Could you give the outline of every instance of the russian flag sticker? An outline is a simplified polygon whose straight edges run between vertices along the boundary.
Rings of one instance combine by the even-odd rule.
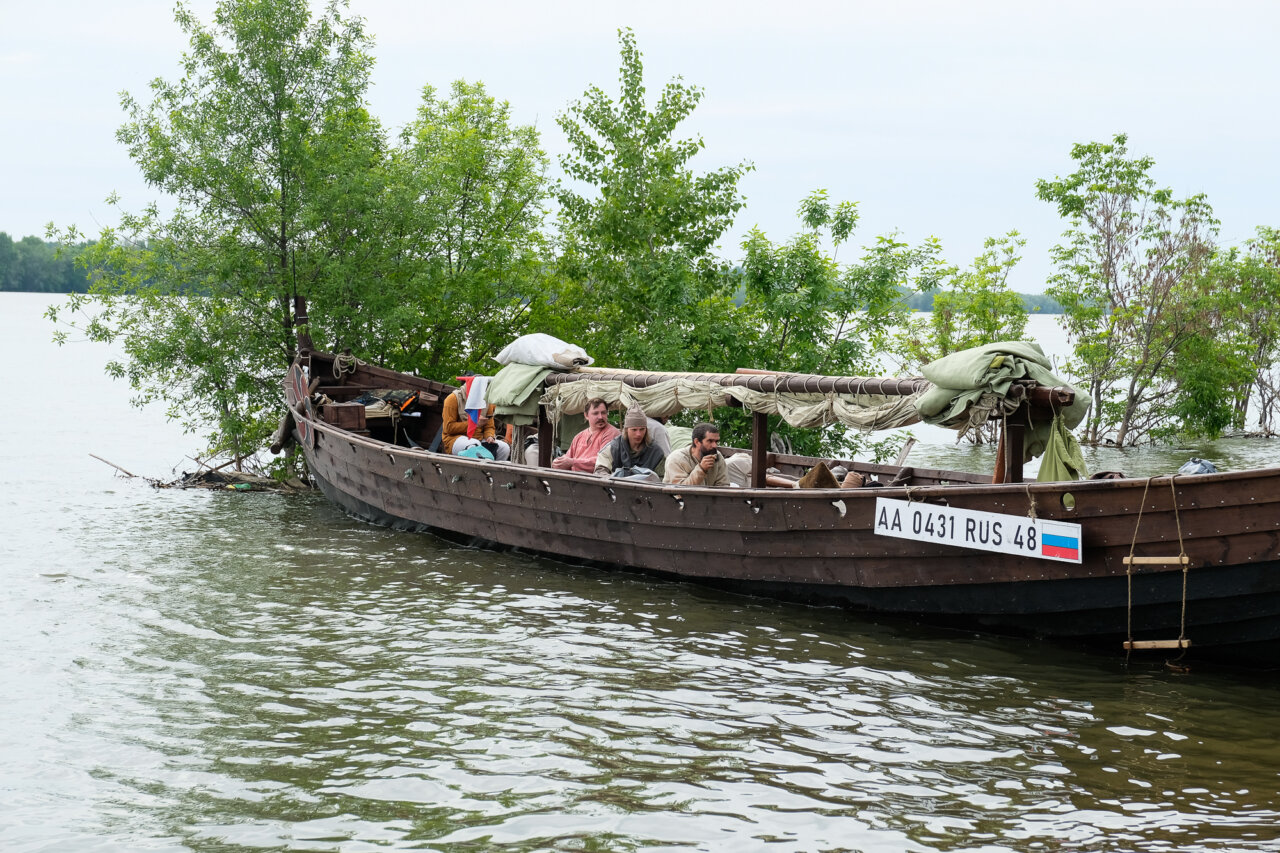
[[[1076,562],[1081,562],[1080,528],[1077,524],[1062,524],[1044,520],[1040,522],[1041,534],[1041,552],[1043,556]]]

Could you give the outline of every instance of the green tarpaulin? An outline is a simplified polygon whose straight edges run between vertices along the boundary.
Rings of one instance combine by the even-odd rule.
[[[963,433],[986,422],[991,415],[1010,414],[1016,409],[1016,403],[1006,396],[1014,380],[1028,379],[1049,387],[1065,387],[1075,392],[1074,402],[1057,413],[1069,431],[1084,419],[1091,403],[1089,395],[1071,386],[1051,372],[1052,365],[1037,344],[1026,342],[999,342],[958,352],[932,362],[923,368],[922,374],[936,386],[917,398],[916,407],[925,422],[959,430]],[[1028,423],[1024,462],[1044,453],[1050,437],[1050,424],[1046,422]]]
[[[1062,416],[1056,416],[1049,428],[1049,435],[1037,478],[1041,482],[1054,482],[1084,479],[1088,477],[1088,472],[1079,443],[1067,428]]]

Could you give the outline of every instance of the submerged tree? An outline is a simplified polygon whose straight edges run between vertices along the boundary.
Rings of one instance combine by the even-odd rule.
[[[1021,259],[1019,252],[1026,242],[1015,230],[1000,238],[988,238],[984,243],[984,252],[974,259],[970,270],[949,272],[933,295],[932,311],[927,319],[912,322],[909,348],[915,362],[921,365],[958,351],[1000,341],[1023,339],[1028,314],[1022,297],[1009,289],[1009,275]]]
[[[419,114],[396,151],[365,105],[373,59],[361,18],[347,16],[344,0],[331,0],[313,15],[309,0],[220,0],[208,26],[180,3],[175,18],[190,40],[178,81],[153,81],[150,102],[122,97],[129,119],[118,134],[150,185],[172,199],[172,213],[154,205],[139,213],[122,212],[120,227],[105,230],[84,255],[92,275],[92,296],[53,313],[56,321],[83,307],[90,339],[123,342],[124,357],[110,368],[128,378],[142,401],[161,399],[191,430],[212,426],[212,449],[244,457],[263,445],[280,413],[280,381],[295,352],[294,299],[306,297],[314,342],[402,369],[457,368],[491,350],[500,336],[519,332],[522,317],[535,310],[544,162],[532,129],[512,127],[508,110],[477,87],[459,83],[445,100],[427,88]],[[67,228],[62,242],[71,242],[77,231]]]
[[[171,197],[174,211],[166,217],[155,204],[138,213],[122,213],[120,228],[105,230],[87,257],[94,274],[92,291],[101,306],[86,327],[93,340],[122,339],[127,361],[112,364],[115,373],[127,376],[143,400],[164,399],[190,429],[215,423],[214,447],[243,457],[261,445],[279,398],[278,380],[294,353],[293,300],[308,295],[329,270],[332,257],[354,254],[354,247],[331,231],[335,212],[350,221],[350,207],[370,207],[371,198],[353,179],[380,159],[380,130],[363,108],[371,61],[361,20],[344,18],[336,1],[313,20],[308,3],[225,0],[215,9],[212,26],[204,26],[185,5],[178,5],[175,19],[190,39],[181,80],[154,80],[150,104],[122,96],[129,120],[117,133],[149,184]],[[352,191],[343,208],[335,208],[339,187]]]
[[[1022,340],[1028,317],[1023,297],[1009,289],[1009,275],[1021,258],[1019,252],[1026,242],[1015,229],[1001,238],[988,238],[984,243],[984,251],[973,262],[969,270],[948,270],[933,297],[932,310],[926,319],[912,318],[907,349],[914,366],[919,367],[956,352],[996,342]],[[996,440],[998,436],[998,423],[993,422],[966,432],[966,439],[978,444]]]
[[[595,85],[557,119],[571,148],[560,160],[569,182],[560,183],[561,272],[577,286],[577,310],[564,330],[599,361],[643,366],[653,369],[682,369],[700,365],[695,356],[708,350],[700,338],[732,295],[723,264],[713,251],[744,203],[737,182],[751,167],[747,162],[697,175],[688,164],[705,145],[700,138],[678,139],[674,134],[703,98],[703,91],[676,78],[667,84],[653,107],[646,105],[642,58],[631,30],[619,30],[621,49],[620,90],[617,102]]]
[[[1226,401],[1213,397],[1213,408],[1221,425],[1239,428],[1249,424],[1250,403],[1257,403],[1257,427],[1269,435],[1277,432],[1280,413],[1280,379],[1277,375],[1277,363],[1280,359],[1280,230],[1261,226],[1242,248],[1233,248],[1218,252],[1205,274],[1206,289],[1216,296],[1216,327],[1207,331],[1213,342],[1213,360],[1206,367],[1219,375],[1212,377],[1214,386],[1226,388],[1231,395]]]
[[[899,332],[906,324],[909,311],[903,293],[935,288],[945,268],[939,259],[940,246],[933,238],[915,248],[891,235],[879,237],[856,262],[843,264],[835,259],[840,247],[851,237],[857,221],[856,205],[847,202],[831,205],[824,190],[817,190],[803,201],[798,212],[804,228],[786,243],[774,243],[760,229],[752,229],[743,244],[745,255],[741,268],[741,299],[733,339],[723,343],[734,364],[788,372],[842,375],[876,375],[891,367],[894,360],[905,357]],[[783,428],[799,448],[809,452],[848,453],[857,448],[861,441],[841,428],[808,435]],[[831,241],[831,255],[824,246],[824,236]]]
[[[546,273],[545,242],[541,229],[548,190],[545,174],[547,161],[534,128],[513,123],[509,104],[488,94],[482,84],[456,81],[446,97],[426,86],[415,118],[403,131],[399,148],[391,152],[387,168],[390,177],[381,199],[379,232],[368,235],[381,259],[376,287],[361,287],[362,312],[340,317],[356,327],[333,333],[334,340],[370,341],[365,351],[379,362],[433,376],[450,375],[462,368],[482,369],[486,357],[495,354],[536,319],[541,319],[554,296],[553,281]]]
[[[1133,444],[1168,424],[1174,413],[1170,405],[1176,393],[1180,352],[1188,372],[1207,353],[1191,344],[1211,307],[1202,273],[1212,255],[1217,223],[1203,194],[1177,200],[1169,189],[1158,188],[1149,173],[1154,162],[1150,157],[1129,158],[1125,135],[1117,135],[1111,143],[1077,144],[1070,152],[1078,170],[1064,178],[1037,181],[1037,197],[1056,205],[1069,224],[1064,243],[1052,251],[1058,269],[1047,292],[1065,308],[1064,321],[1075,350],[1070,370],[1084,381],[1095,402],[1083,426],[1082,441],[1095,444],[1108,440],[1120,445]]]

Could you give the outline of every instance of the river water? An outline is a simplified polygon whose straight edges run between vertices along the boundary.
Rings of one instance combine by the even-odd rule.
[[[0,293],[0,350],[13,378],[0,445],[0,851],[708,850],[733,851],[1280,850],[1280,681],[1272,674],[1167,670],[1162,663],[1021,640],[956,633],[726,595],[687,585],[472,550],[352,521],[317,497],[154,489],[90,457],[91,452],[137,474],[167,479],[199,445],[153,410],[132,410],[127,387],[102,375],[107,351],[88,343],[52,346],[44,296]],[[1097,467],[1159,470],[1194,453],[1230,467],[1266,458],[1266,442],[1224,443],[1094,460]],[[927,443],[912,455],[917,464],[990,452]]]

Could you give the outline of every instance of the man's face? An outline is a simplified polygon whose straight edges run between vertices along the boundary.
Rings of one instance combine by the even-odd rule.
[[[629,427],[626,431],[630,445],[634,449],[638,449],[643,445],[647,432],[647,427]]]
[[[693,443],[698,448],[700,457],[716,451],[720,440],[720,434],[717,432],[709,432],[701,439]]]
[[[598,431],[604,428],[607,423],[607,407],[599,404],[586,412],[586,417],[590,428],[594,431]]]

